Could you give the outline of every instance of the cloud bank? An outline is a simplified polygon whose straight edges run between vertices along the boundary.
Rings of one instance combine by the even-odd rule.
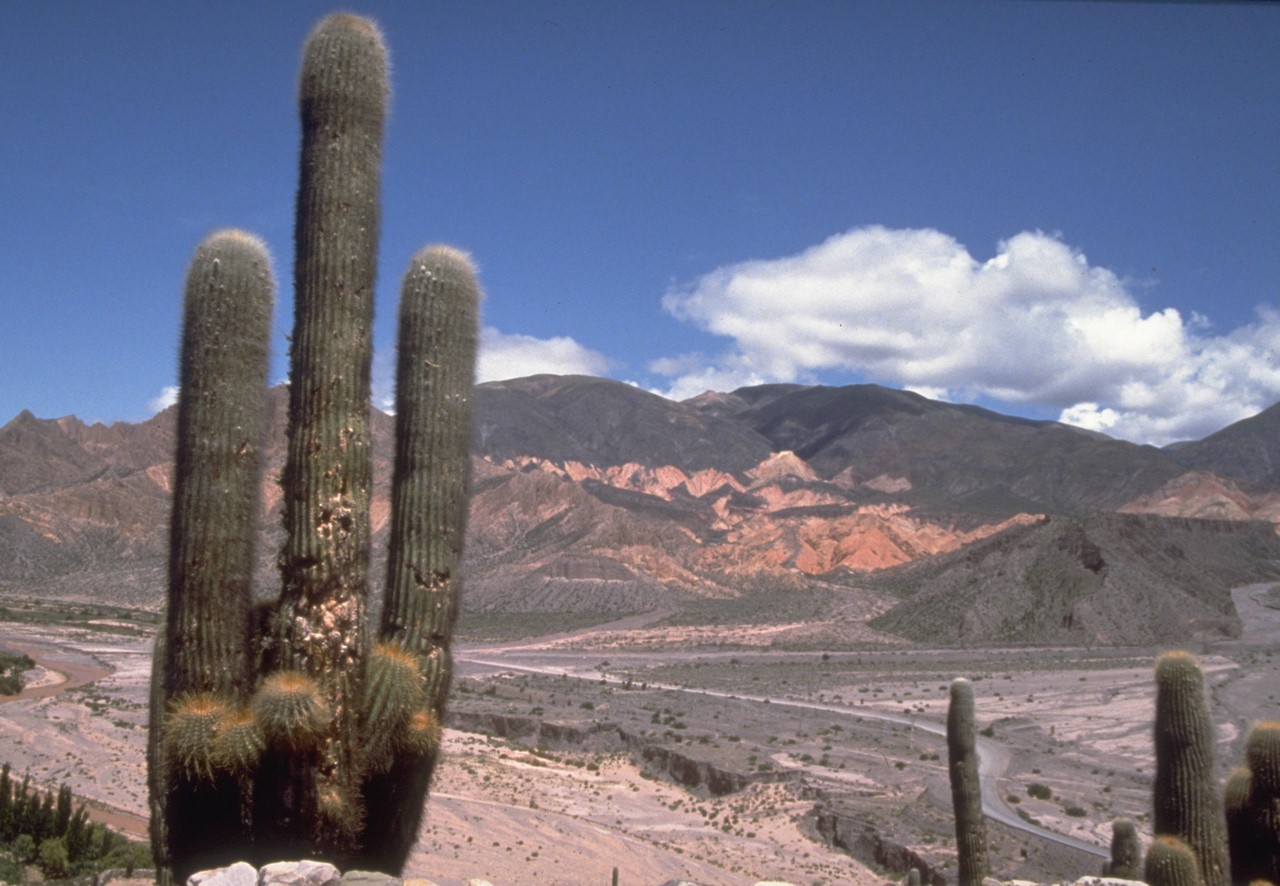
[[[1033,405],[1057,411],[1062,421],[1138,442],[1162,443],[1203,436],[1280,400],[1280,313],[1261,307],[1254,323],[1221,335],[1212,334],[1206,319],[1170,308],[1145,314],[1119,277],[1051,235],[1025,231],[999,244],[996,256],[981,262],[951,236],[934,230],[899,230],[870,227],[848,231],[792,257],[726,266],[667,293],[662,304],[671,315],[732,342],[727,352],[714,358],[692,355],[657,360],[648,368],[670,380],[666,395],[680,400],[709,389],[727,390],[748,383],[805,381],[824,370],[845,370],[867,379],[945,399],[970,400],[982,396],[1013,405]]]
[[[479,352],[477,362],[477,382],[497,381],[544,373],[559,374],[603,375],[610,365],[608,359],[601,354],[582,345],[569,337],[559,336],[547,339],[539,339],[528,335],[504,333],[492,327],[484,327],[481,332]]]
[[[176,404],[178,399],[179,388],[176,384],[164,387],[159,395],[147,402],[147,408],[152,416],[167,408]]]

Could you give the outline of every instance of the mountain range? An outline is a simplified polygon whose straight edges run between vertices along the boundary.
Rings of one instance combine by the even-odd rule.
[[[1233,636],[1240,628],[1228,592],[1233,584],[1280,579],[1280,405],[1205,438],[1160,449],[1125,442],[1051,421],[1034,421],[876,386],[763,385],[673,402],[623,383],[590,377],[546,375],[476,386],[472,516],[468,534],[464,607],[473,611],[615,613],[680,608],[697,601],[803,593],[820,594],[844,614],[855,608],[873,637],[943,643],[1042,642],[1159,642]],[[39,419],[25,411],[0,429],[0,592],[67,596],[157,607],[162,602],[175,414],[171,408],[140,424],[87,425],[75,418]],[[274,586],[274,555],[280,546],[278,474],[283,461],[287,390],[269,391],[259,579],[263,589]],[[384,544],[394,418],[373,410],[375,548]]]

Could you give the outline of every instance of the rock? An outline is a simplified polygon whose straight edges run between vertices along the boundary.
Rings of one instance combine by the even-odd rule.
[[[186,882],[188,886],[258,886],[258,872],[254,867],[245,862],[238,862],[228,867],[198,872],[190,876]]]
[[[328,863],[311,860],[305,860],[294,862],[279,862],[266,865],[260,870],[256,886],[327,886],[340,882],[341,875],[337,868]]]
[[[433,881],[420,878],[409,878],[403,880],[403,886],[439,886]]]
[[[426,883],[426,881],[403,881],[399,878],[379,872],[357,870],[344,873],[340,880],[340,886],[399,886],[403,883],[411,882],[417,884]]]
[[[479,878],[471,878],[465,881],[464,886],[493,886],[493,884],[486,880]]]

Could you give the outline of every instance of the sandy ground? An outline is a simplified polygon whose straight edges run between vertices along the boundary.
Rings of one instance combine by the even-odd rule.
[[[646,779],[628,759],[615,756],[589,770],[584,763],[535,754],[495,739],[451,730],[446,733],[446,757],[438,770],[419,844],[405,873],[452,886],[480,876],[499,885],[608,883],[616,866],[622,883],[658,884],[673,879],[692,880],[704,886],[737,886],[771,878],[810,883],[874,884],[883,880],[849,857],[813,843],[800,833],[793,819],[807,808],[776,786],[758,786],[727,799],[697,799],[672,784]],[[9,762],[16,773],[30,772],[34,783],[54,788],[65,781],[103,819],[140,840],[146,837],[145,745],[151,645],[149,640],[101,636],[85,631],[0,624],[0,645],[25,651],[43,664],[39,685],[0,709],[0,760]]]
[[[705,886],[732,886],[771,878],[807,883],[870,884],[884,882],[854,860],[807,840],[792,819],[807,808],[778,785],[757,785],[743,793],[719,799],[697,798],[671,784],[644,779],[630,761],[610,757],[594,772],[545,755],[535,755],[480,736],[450,732],[446,742],[447,756],[431,796],[422,840],[409,868],[446,885],[480,874],[498,884],[608,884],[613,866],[619,868],[620,882],[657,884],[672,879],[689,879]]]

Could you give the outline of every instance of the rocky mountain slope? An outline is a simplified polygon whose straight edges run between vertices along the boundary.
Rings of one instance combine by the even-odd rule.
[[[1056,622],[1036,606],[1035,640],[1230,633],[1230,618],[1218,598],[1203,602],[1206,575],[1251,581],[1270,575],[1272,529],[1249,524],[1230,545],[1198,540],[1224,537],[1219,525],[1162,516],[1269,521],[1280,515],[1280,481],[1265,470],[1272,410],[1197,443],[1157,451],[1054,423],[1029,421],[869,385],[838,388],[767,385],[675,403],[618,382],[584,377],[539,376],[477,387],[474,483],[464,606],[472,610],[620,612],[679,607],[689,600],[849,586],[891,567],[913,569],[910,598],[878,623],[886,630],[917,638],[963,642],[1019,634],[1007,625],[936,621],[969,588],[1000,585],[1005,615],[1040,592],[1029,576],[1053,575]],[[0,429],[0,591],[76,596],[158,606],[163,594],[173,415],[167,411],[143,423],[87,426],[73,418],[42,420],[24,412]],[[1119,633],[1112,622],[1131,612],[1081,602],[1088,575],[1011,565],[1000,558],[964,559],[992,545],[1018,551],[1048,530],[1117,511],[1142,512],[1088,533],[1108,564],[1104,596],[1139,600],[1163,593],[1179,616],[1135,622]],[[260,585],[273,588],[280,501],[275,479],[283,462],[285,390],[269,394],[270,425],[261,530]],[[393,419],[374,410],[374,545],[383,542]],[[1165,570],[1150,561],[1171,545],[1195,551],[1196,569]],[[943,578],[926,573],[933,563],[948,564]]]

